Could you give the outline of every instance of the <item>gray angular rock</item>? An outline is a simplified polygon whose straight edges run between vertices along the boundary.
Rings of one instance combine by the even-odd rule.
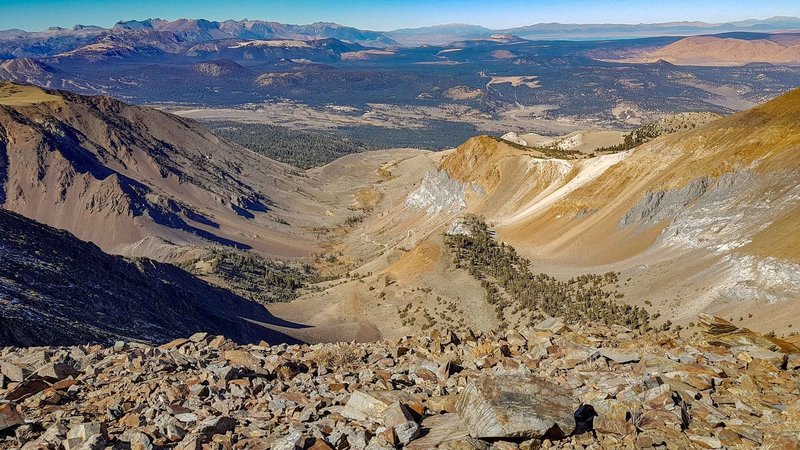
[[[637,362],[641,359],[641,355],[637,352],[628,352],[617,349],[601,348],[598,353],[603,357],[611,361],[621,364]]]
[[[292,430],[274,442],[271,447],[272,450],[293,450],[300,449],[304,448],[305,440],[301,431],[297,430]]]
[[[98,422],[88,422],[74,426],[67,434],[66,439],[61,443],[65,450],[100,450],[105,448],[106,442],[106,430],[105,425]]]
[[[399,402],[394,402],[385,409],[382,415],[384,426],[393,428],[398,440],[402,444],[406,444],[420,435],[420,428],[407,408]]]
[[[0,363],[0,372],[9,380],[16,382],[21,382],[25,380],[31,373],[28,369],[15,364],[8,362]]]
[[[554,334],[562,334],[570,329],[561,321],[555,317],[551,317],[540,322],[534,325],[533,329],[536,331],[545,332],[550,332]]]
[[[223,416],[218,417],[212,417],[205,420],[198,425],[196,432],[206,435],[223,434],[234,429],[239,421],[231,417]]]
[[[41,377],[55,381],[62,380],[70,376],[74,377],[81,373],[73,367],[65,363],[48,363],[37,370],[36,374]]]
[[[24,422],[23,418],[12,404],[4,404],[0,406],[0,431],[19,425],[23,424]]]
[[[460,416],[454,413],[447,413],[447,414],[432,416],[423,420],[422,425],[424,430],[424,435],[405,446],[405,450],[427,450],[437,448],[466,449],[464,450],[477,449],[483,449],[489,447],[470,436],[466,427]]]
[[[465,424],[470,436],[477,438],[523,438],[530,439],[548,436],[562,436],[571,433],[575,426],[574,413],[580,403],[567,390],[555,384],[535,376],[513,375],[488,375],[471,381],[465,389],[457,403],[457,410]]]
[[[88,441],[91,436],[97,435],[106,436],[106,429],[105,425],[99,422],[87,422],[79,424],[72,427],[67,434],[67,440],[79,439],[82,443]]]
[[[380,421],[383,413],[390,404],[372,395],[363,391],[354,391],[351,395],[344,408],[341,413],[343,417],[358,421],[365,421],[369,420],[375,422]]]
[[[142,432],[133,430],[127,430],[118,438],[124,442],[129,442],[131,450],[153,450],[153,446],[150,439],[148,435]]]

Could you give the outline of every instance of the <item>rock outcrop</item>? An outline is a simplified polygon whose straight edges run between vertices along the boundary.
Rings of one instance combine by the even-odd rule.
[[[206,75],[210,77],[217,78],[225,77],[231,75],[235,75],[248,72],[247,69],[233,61],[232,60],[221,60],[214,60],[197,63],[192,66],[193,70]]]
[[[450,178],[446,171],[437,170],[429,172],[424,177],[420,186],[409,194],[404,204],[409,208],[425,210],[427,214],[433,215],[444,213],[454,213],[462,211],[467,207],[467,195],[483,195],[483,190],[474,183],[466,183]]]

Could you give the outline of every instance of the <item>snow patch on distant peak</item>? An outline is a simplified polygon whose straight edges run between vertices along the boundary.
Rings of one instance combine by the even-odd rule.
[[[307,48],[311,46],[307,42],[298,40],[251,40],[249,41],[242,41],[237,43],[230,47],[231,49],[246,47],[280,47]]]

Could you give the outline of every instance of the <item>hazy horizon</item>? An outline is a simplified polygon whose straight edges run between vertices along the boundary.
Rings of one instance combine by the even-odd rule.
[[[27,31],[41,31],[53,26],[70,28],[76,25],[110,27],[120,21],[160,18],[169,21],[184,18],[217,21],[250,19],[295,24],[307,24],[317,22],[333,22],[362,29],[381,31],[456,24],[480,26],[491,29],[506,29],[542,23],[635,25],[677,22],[703,22],[715,24],[749,20],[763,20],[777,16],[800,17],[800,4],[794,1],[766,0],[754,6],[752,2],[715,0],[699,4],[686,0],[665,3],[652,1],[627,2],[618,0],[569,0],[553,5],[539,0],[531,1],[503,0],[493,3],[488,13],[483,2],[452,0],[433,3],[419,0],[405,1],[370,2],[354,0],[336,2],[304,1],[297,2],[277,1],[258,2],[251,0],[232,3],[205,0],[190,2],[183,1],[159,2],[151,0],[118,4],[105,0],[76,1],[72,0],[11,0],[0,4],[0,29],[21,29]]]

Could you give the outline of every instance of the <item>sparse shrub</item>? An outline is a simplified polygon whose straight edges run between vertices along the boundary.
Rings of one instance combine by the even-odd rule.
[[[337,344],[330,344],[312,352],[310,360],[319,366],[324,367],[342,369],[353,369],[361,367],[363,363],[364,350],[355,345],[350,343],[339,343]]]

